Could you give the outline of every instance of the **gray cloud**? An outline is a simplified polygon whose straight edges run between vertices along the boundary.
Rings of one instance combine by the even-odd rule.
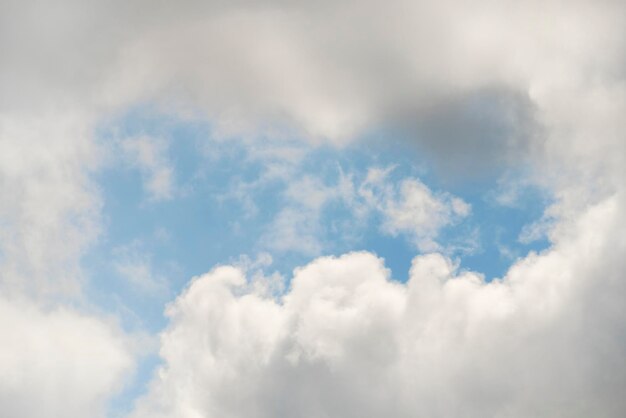
[[[400,137],[405,137],[416,144],[418,149],[434,161],[434,166],[441,177],[448,180],[475,179],[496,175],[503,170],[522,166],[529,163],[536,148],[540,147],[543,137],[542,127],[536,117],[536,108],[528,96],[512,90],[493,88],[486,88],[436,100],[426,109],[418,110],[412,119],[409,112],[396,121],[403,129],[397,132]]]

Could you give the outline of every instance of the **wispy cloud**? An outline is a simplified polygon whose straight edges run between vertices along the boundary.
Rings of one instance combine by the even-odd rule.
[[[165,200],[170,199],[174,196],[175,190],[174,177],[174,168],[169,160],[167,152],[168,148],[166,140],[145,136],[139,136],[125,139],[121,141],[121,147],[128,159],[131,165],[136,167],[141,173],[143,180],[144,187],[151,200]]]

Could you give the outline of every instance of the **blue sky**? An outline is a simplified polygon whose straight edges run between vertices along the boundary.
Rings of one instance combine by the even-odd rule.
[[[369,214],[364,222],[353,223],[354,212],[341,201],[330,202],[321,208],[314,232],[322,245],[314,252],[274,248],[267,245],[268,231],[279,212],[290,203],[285,194],[290,182],[298,178],[315,178],[321,185],[335,186],[346,174],[362,180],[370,168],[391,168],[388,180],[395,183],[407,178],[418,178],[434,191],[453,193],[471,206],[471,213],[466,217],[442,228],[437,239],[440,246],[458,265],[458,269],[479,272],[488,281],[502,277],[513,263],[532,251],[539,252],[549,247],[547,238],[541,237],[531,242],[521,242],[520,235],[524,227],[540,220],[550,200],[546,192],[530,185],[519,187],[514,198],[504,201],[498,197],[505,194],[501,181],[508,173],[465,179],[440,179],[426,156],[409,142],[396,141],[384,132],[371,135],[355,145],[310,147],[297,138],[274,140],[267,138],[260,145],[239,137],[226,141],[214,137],[209,123],[168,117],[148,108],[135,110],[103,127],[99,135],[103,144],[112,155],[122,152],[124,142],[140,137],[164,144],[161,161],[172,169],[172,183],[175,193],[167,198],[154,198],[146,187],[146,176],[133,157],[114,159],[97,175],[103,201],[102,215],[105,231],[86,257],[84,264],[92,279],[89,294],[106,311],[116,311],[127,330],[157,333],[168,324],[163,312],[165,303],[181,292],[191,278],[202,274],[221,264],[254,262],[259,256],[269,255],[272,261],[263,266],[267,273],[278,272],[289,281],[294,268],[304,265],[319,256],[367,250],[383,258],[394,280],[407,281],[412,259],[422,252],[406,236],[388,234],[381,230],[381,214]],[[144,391],[160,359],[153,353],[142,359],[136,379],[119,398],[117,408],[129,411],[136,396]],[[267,177],[276,161],[262,153],[288,149],[298,160],[288,161],[289,177]],[[133,282],[132,274],[141,275],[156,283],[155,289]],[[141,266],[140,270],[120,270],[119,264]],[[516,175],[523,180],[521,169]]]
[[[111,297],[133,298],[131,288],[119,293],[128,277],[119,277],[111,263],[122,248],[143,260],[166,277],[169,294],[177,294],[190,278],[208,271],[212,266],[236,261],[243,256],[254,258],[260,253],[269,253],[274,261],[270,267],[289,278],[293,269],[320,255],[363,250],[374,252],[385,259],[396,280],[405,281],[412,258],[420,252],[406,237],[386,234],[380,230],[380,215],[374,214],[362,225],[348,225],[352,215],[342,202],[331,202],[321,210],[318,233],[323,245],[318,252],[275,250],[264,244],[265,232],[278,213],[288,202],[284,195],[290,178],[271,178],[256,185],[251,184],[267,174],[273,161],[257,157],[244,138],[226,141],[213,138],[210,124],[172,119],[148,110],[137,110],[114,122],[101,133],[103,143],[111,144],[142,136],[166,141],[165,159],[172,168],[177,195],[166,199],[153,199],[145,188],[141,170],[131,161],[116,160],[99,173],[99,186],[102,190],[105,232],[90,255],[90,263],[102,263],[97,274],[105,274],[117,283],[109,289]],[[428,159],[410,144],[397,141],[398,146],[390,147],[387,134],[379,133],[363,142],[343,147],[312,148],[297,140],[274,141],[267,139],[267,150],[286,147],[297,148],[300,160],[291,164],[293,175],[299,178],[312,177],[329,186],[336,185],[341,175],[347,173],[363,178],[369,168],[393,168],[389,181],[399,181],[405,178],[418,178],[434,190],[451,192],[471,205],[471,214],[466,218],[441,230],[439,242],[463,268],[483,273],[487,281],[502,276],[514,261],[532,251],[540,251],[548,246],[545,237],[529,243],[520,242],[519,236],[524,226],[539,220],[550,201],[546,193],[533,186],[522,188],[512,203],[498,203],[497,196],[504,193],[498,181],[502,176],[443,183],[429,166]],[[155,331],[164,325],[160,317],[162,300],[155,294],[155,314],[141,317],[150,319],[144,325]],[[102,296],[107,289],[96,288],[95,292]],[[119,145],[108,148],[113,153],[119,152]],[[96,285],[108,282],[96,280]],[[243,184],[253,185],[244,189]]]

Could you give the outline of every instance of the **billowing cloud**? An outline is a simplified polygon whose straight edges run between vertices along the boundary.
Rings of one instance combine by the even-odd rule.
[[[532,254],[516,263],[502,280],[486,283],[479,274],[458,270],[451,261],[436,253],[415,257],[407,284],[392,281],[383,261],[368,253],[353,253],[338,257],[320,258],[295,271],[289,290],[277,298],[255,292],[254,280],[247,280],[242,269],[224,265],[196,278],[167,311],[171,323],[161,336],[161,355],[165,362],[154,377],[150,391],[139,403],[133,417],[272,417],[281,416],[402,417],[497,416],[508,417],[595,416],[618,417],[626,408],[622,394],[626,384],[623,354],[626,350],[625,325],[623,258],[614,256],[626,250],[626,242],[622,236],[621,197],[617,195],[589,209],[579,220],[568,225],[569,231],[556,241],[553,248],[541,254]]]

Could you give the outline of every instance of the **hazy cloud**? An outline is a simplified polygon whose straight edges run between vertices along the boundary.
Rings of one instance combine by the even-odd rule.
[[[167,154],[167,143],[161,139],[144,136],[140,136],[126,139],[121,142],[121,147],[124,153],[128,156],[130,163],[139,169],[143,178],[144,188],[152,200],[161,200],[172,199],[174,192],[174,170]]]

